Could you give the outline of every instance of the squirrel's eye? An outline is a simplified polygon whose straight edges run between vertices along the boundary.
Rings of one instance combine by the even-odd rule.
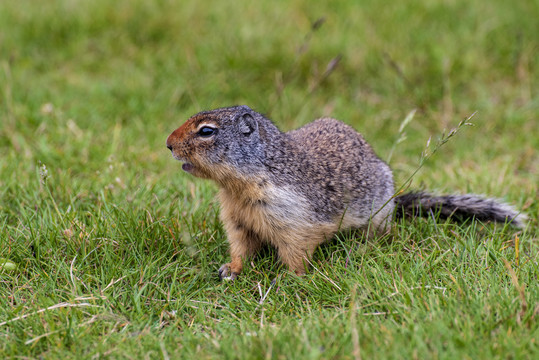
[[[213,135],[217,132],[217,129],[211,127],[205,126],[200,129],[199,128],[198,134],[202,137],[209,137]]]

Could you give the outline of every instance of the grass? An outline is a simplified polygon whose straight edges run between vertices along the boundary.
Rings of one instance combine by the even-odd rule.
[[[436,3],[407,0],[388,6],[378,1],[332,1],[325,4],[298,0],[246,2],[61,0],[42,2],[23,0],[0,2],[0,358],[174,358],[535,358],[539,353],[538,221],[539,75],[537,3],[533,1],[448,1]],[[437,139],[477,110],[472,127],[464,128],[429,159],[414,177],[412,187],[445,192],[480,193],[505,199],[527,213],[531,222],[522,233],[506,226],[470,222],[462,225],[425,219],[395,223],[392,241],[384,238],[367,241],[345,233],[317,250],[309,274],[297,278],[279,264],[272,249],[266,249],[235,283],[219,282],[215,271],[229,258],[213,184],[196,180],[183,173],[164,145],[166,137],[189,116],[202,109],[244,103],[271,116],[284,131],[325,115],[336,116],[361,131],[384,160],[389,157],[399,186],[417,169],[428,138]],[[402,133],[398,128],[412,110],[415,114]]]

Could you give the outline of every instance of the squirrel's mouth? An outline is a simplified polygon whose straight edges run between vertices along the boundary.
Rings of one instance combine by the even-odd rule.
[[[184,162],[182,165],[182,170],[186,171],[184,172],[192,173],[193,169],[194,171],[194,167],[191,163],[187,162]]]

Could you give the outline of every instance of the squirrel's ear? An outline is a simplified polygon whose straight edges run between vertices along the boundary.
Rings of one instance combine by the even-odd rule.
[[[246,113],[239,117],[238,126],[239,130],[244,136],[248,137],[258,129],[258,125],[256,121],[250,114]]]

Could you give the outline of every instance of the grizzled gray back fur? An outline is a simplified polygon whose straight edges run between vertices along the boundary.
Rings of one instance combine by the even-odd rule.
[[[222,124],[236,124],[236,126],[222,126],[223,130],[232,129],[229,134],[220,133],[221,137],[215,146],[225,149],[226,156],[219,156],[224,161],[229,162],[245,175],[261,173],[269,176],[271,183],[279,186],[290,185],[309,200],[313,213],[317,220],[333,220],[336,215],[340,215],[345,211],[355,216],[367,217],[376,212],[385,205],[390,211],[393,207],[392,195],[394,191],[392,173],[389,167],[377,157],[373,150],[360,134],[348,125],[331,118],[319,119],[299,129],[283,133],[267,118],[245,106],[238,106],[200,113],[211,116],[212,111],[218,113]],[[244,141],[238,142],[238,137]]]

